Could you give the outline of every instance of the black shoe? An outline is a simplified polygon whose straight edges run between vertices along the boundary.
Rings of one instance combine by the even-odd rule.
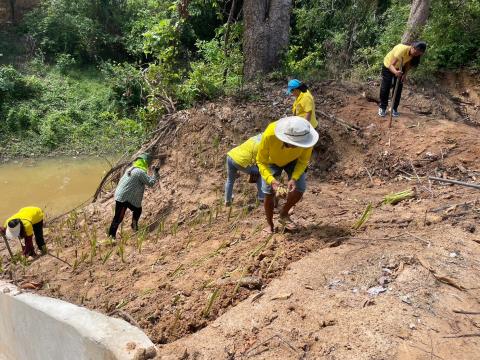
[[[137,232],[138,230],[138,221],[132,221],[131,227],[133,231]]]

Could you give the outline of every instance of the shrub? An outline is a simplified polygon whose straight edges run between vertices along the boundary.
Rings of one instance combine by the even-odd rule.
[[[73,130],[73,126],[71,118],[64,112],[54,112],[47,115],[45,119],[40,126],[40,139],[43,145],[50,149],[54,149],[60,146],[66,140],[69,135]]]
[[[56,59],[56,68],[60,73],[64,74],[76,64],[76,60],[75,59],[72,55],[62,53],[64,54],[59,54]]]

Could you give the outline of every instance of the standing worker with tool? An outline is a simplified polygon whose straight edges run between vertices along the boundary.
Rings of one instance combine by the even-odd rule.
[[[284,170],[288,177],[287,194],[287,200],[280,212],[280,222],[286,226],[294,225],[289,216],[289,210],[300,201],[306,189],[306,180],[305,171],[311,156],[313,147],[318,140],[319,134],[308,121],[298,116],[294,116],[281,119],[268,125],[262,136],[257,155],[257,163],[262,179],[262,190],[265,195],[264,206],[269,230],[272,234],[275,230],[273,221],[274,203],[274,195],[283,188],[279,179]]]
[[[227,179],[225,185],[225,205],[230,207],[233,197],[233,187],[239,171],[247,174],[250,176],[249,181],[251,183],[256,183],[257,187],[257,197],[259,201],[264,202],[264,195],[262,191],[262,183],[258,168],[256,164],[256,159],[258,148],[263,134],[257,134],[238,146],[234,148],[227,153],[226,168],[227,166]]]
[[[35,250],[33,244],[33,235],[35,235],[35,240],[38,248],[44,256],[48,252],[45,243],[43,235],[43,225],[44,213],[39,207],[25,207],[20,209],[17,213],[8,218],[4,223],[4,227],[0,227],[0,231],[5,235],[8,240],[18,239],[23,238],[25,241],[25,245],[22,245],[23,256],[36,256]]]
[[[394,118],[399,116],[398,109],[402,92],[403,84],[406,80],[406,75],[408,71],[419,64],[421,56],[425,53],[427,46],[425,42],[417,41],[410,45],[398,44],[385,56],[382,68],[382,79],[380,91],[380,106],[378,110],[378,115],[382,117],[386,116],[390,91],[392,86],[396,89],[395,92],[391,107],[391,114]]]
[[[153,167],[153,176],[147,176],[148,169],[151,165],[152,159],[151,155],[147,153],[143,153],[136,158],[131,167],[130,166],[120,180],[115,192],[115,202],[116,200],[115,213],[109,231],[109,236],[115,239],[117,230],[124,218],[126,210],[129,209],[132,211],[132,221],[131,226],[134,231],[138,231],[138,221],[142,212],[142,202],[144,194],[145,186],[153,187],[159,179],[159,167]]]

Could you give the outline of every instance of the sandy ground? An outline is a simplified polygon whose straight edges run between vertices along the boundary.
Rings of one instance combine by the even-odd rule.
[[[370,94],[377,92],[375,86],[327,82],[313,85],[319,111],[336,115],[337,122],[319,116],[323,147],[310,168],[307,193],[292,214],[299,228],[292,233],[280,231],[272,237],[262,233],[265,223],[262,207],[255,204],[255,188],[241,177],[236,184],[234,207],[223,208],[224,155],[228,149],[254,134],[289,110],[290,99],[283,98],[281,86],[273,84],[261,92],[253,92],[177,113],[162,120],[175,122],[175,142],[158,150],[169,154],[160,186],[146,192],[142,222],[151,225],[139,234],[131,234],[127,217],[119,243],[113,247],[105,242],[105,230],[111,218],[112,198],[106,195],[100,202],[49,227],[50,249],[73,265],[74,269],[50,257],[39,258],[28,267],[8,265],[3,276],[21,284],[34,284],[38,293],[57,297],[106,313],[133,319],[159,346],[159,359],[479,359],[480,341],[480,288],[477,283],[480,274],[479,197],[477,190],[431,183],[426,176],[451,177],[474,183],[480,175],[479,147],[478,88],[450,78],[452,94],[431,90],[418,93],[406,88],[401,116],[390,131],[385,120],[378,119]],[[415,187],[416,197],[396,204],[377,206],[385,195]],[[375,208],[362,229],[351,229],[370,202]],[[459,109],[459,100],[470,103]],[[338,118],[354,127],[345,126]]]

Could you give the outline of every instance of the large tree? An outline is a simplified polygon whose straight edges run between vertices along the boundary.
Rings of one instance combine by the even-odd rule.
[[[290,16],[292,4],[292,0],[244,0],[243,8],[244,18],[244,38],[243,42],[245,59],[244,70],[244,75],[247,81],[258,75],[262,75],[266,74],[279,65],[282,53],[287,48],[289,40]]]
[[[402,39],[402,43],[410,43],[415,40],[417,40],[422,31],[425,24],[428,18],[430,9],[430,0],[413,0],[412,3],[406,30],[403,35]]]

